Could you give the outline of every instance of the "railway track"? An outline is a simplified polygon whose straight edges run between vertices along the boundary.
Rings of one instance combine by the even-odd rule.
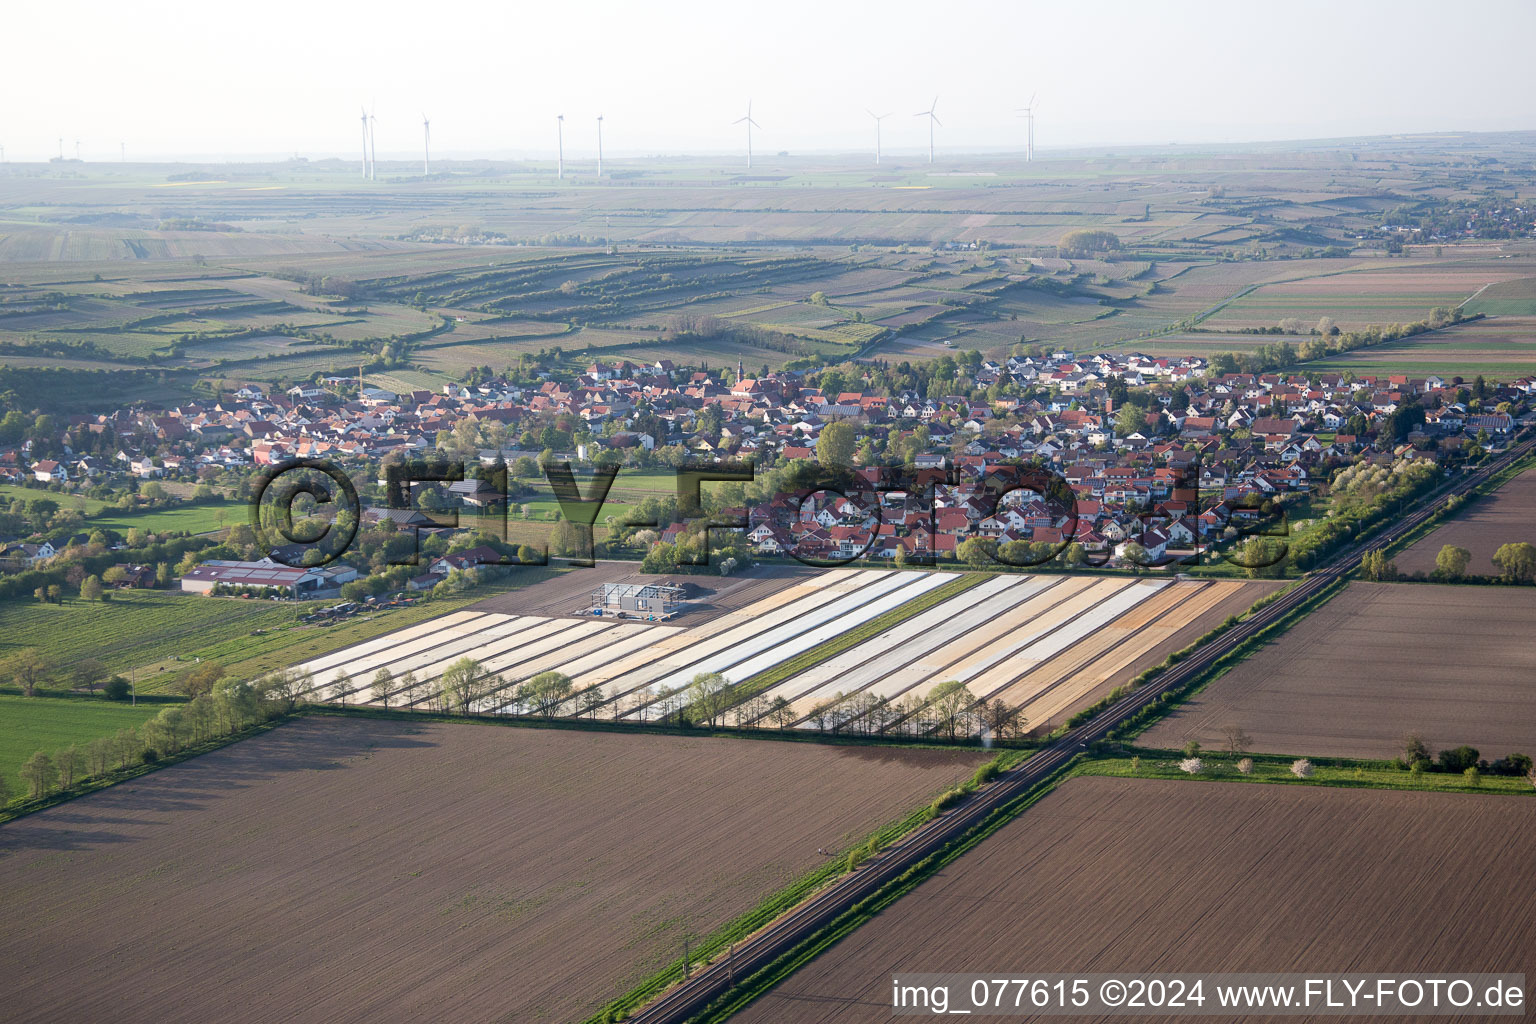
[[[1418,527],[1434,514],[1444,497],[1465,493],[1536,448],[1536,437],[1519,444],[1483,467],[1450,482],[1423,499],[1415,510],[1349,545],[1323,566],[1309,572],[1296,587],[1143,687],[1133,691],[1005,774],[969,799],[938,815],[851,873],[733,947],[729,955],[707,965],[626,1019],[634,1024],[683,1024],[733,987],[736,981],[763,969],[914,866],[970,832],[996,810],[1009,804],[1066,766],[1077,754],[1166,693],[1184,685],[1224,656],[1352,571],[1366,553],[1389,545],[1399,535]]]

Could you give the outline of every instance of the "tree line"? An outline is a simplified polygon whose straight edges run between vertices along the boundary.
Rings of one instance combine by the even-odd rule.
[[[141,765],[151,765],[196,746],[236,734],[294,710],[295,703],[269,681],[253,682],[221,678],[187,703],[169,705],[136,728],[125,728],[83,744],[74,743],[55,751],[37,750],[18,773],[25,786],[24,798],[35,800]],[[0,775],[0,807],[10,801],[13,795],[9,779]]]

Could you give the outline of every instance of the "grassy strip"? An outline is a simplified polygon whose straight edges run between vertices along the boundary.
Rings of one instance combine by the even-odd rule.
[[[771,667],[741,682],[731,689],[728,700],[732,704],[741,703],[804,671],[884,632],[983,582],[989,576],[976,573],[966,573],[942,584],[925,594],[785,661]]]
[[[1099,757],[1082,762],[1074,771],[1074,775],[1185,780],[1200,782],[1228,782],[1399,790],[1536,795],[1536,790],[1524,777],[1482,774],[1479,785],[1469,786],[1461,773],[1402,770],[1379,761],[1344,759],[1310,759],[1314,772],[1309,779],[1298,778],[1290,770],[1295,758],[1276,755],[1243,755],[1254,762],[1251,776],[1238,771],[1236,758],[1218,760],[1202,756],[1202,773],[1193,776],[1178,768],[1182,755],[1176,751],[1145,751],[1131,756]]]
[[[1159,677],[1203,647],[1214,641],[1232,628],[1247,620],[1278,599],[1295,586],[1294,582],[1254,602],[1242,615],[1232,615],[1185,647],[1169,654],[1164,661],[1141,672],[1128,683],[1113,689],[1105,697],[1076,713],[1048,736],[1047,740],[1055,739],[1095,717],[1114,704],[1128,693]]]
[[[874,832],[863,841],[771,895],[758,905],[698,942],[689,955],[692,969],[703,966],[730,950],[730,946],[759,930],[844,874],[853,870],[880,850],[936,816],[944,808],[993,779],[1002,771],[1028,756],[1028,752],[1010,751],[998,755],[978,768],[974,776],[898,821]],[[683,961],[679,958],[608,1004],[582,1024],[604,1024],[620,1021],[684,978]]]
[[[767,992],[832,946],[1016,818],[1070,776],[1074,760],[991,814],[971,831],[907,870],[872,896],[851,908],[824,929],[758,972],[748,977],[693,1020],[690,1024],[720,1024]]]
[[[1107,740],[1127,739],[1137,736],[1185,700],[1219,678],[1344,590],[1349,579],[1341,577],[1292,609],[1284,616],[1255,633],[1181,686],[1163,693],[1158,700],[1142,708],[1105,735]]]
[[[185,747],[173,754],[162,754],[152,763],[142,763],[112,770],[102,775],[88,777],[66,790],[58,790],[44,797],[20,801],[0,808],[0,825],[4,823],[130,780],[160,769],[179,763],[273,729],[289,720],[289,716],[278,716],[223,736],[214,737],[201,743]]]

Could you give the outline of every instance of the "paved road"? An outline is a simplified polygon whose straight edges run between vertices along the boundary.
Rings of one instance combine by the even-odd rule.
[[[1178,688],[1254,635],[1354,570],[1365,553],[1386,546],[1433,515],[1445,497],[1466,492],[1536,447],[1536,438],[1515,446],[1480,469],[1459,477],[1424,499],[1407,515],[1377,529],[1370,537],[1352,544],[1302,580],[1299,585],[1147,685],[1133,691],[1088,722],[1072,730],[970,798],[928,822],[854,872],[735,946],[731,955],[713,962],[627,1019],[638,1024],[683,1024],[736,982],[765,967],[916,864],[967,833],[991,814],[1065,766],[1072,758],[1166,692]]]

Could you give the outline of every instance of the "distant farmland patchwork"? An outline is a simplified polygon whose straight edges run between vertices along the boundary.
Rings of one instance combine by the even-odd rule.
[[[1490,760],[1514,752],[1536,755],[1536,645],[1531,644],[1530,627],[1536,620],[1536,590],[1525,588],[1355,583],[1259,652],[1234,667],[1140,737],[1139,745],[1179,749],[1191,738],[1214,750],[1222,746],[1222,727],[1234,723],[1251,735],[1253,750],[1302,756],[1395,757],[1407,732],[1420,733],[1433,751],[1469,743]]]
[[[1331,273],[1263,285],[1231,302],[1204,324],[1209,328],[1272,327],[1282,318],[1298,317],[1309,327],[1321,316],[1331,316],[1343,330],[1423,319],[1436,306],[1456,307],[1488,285],[1513,277],[1521,272],[1489,262],[1461,266],[1431,263],[1413,267],[1369,265],[1348,273]]]
[[[306,1018],[332,1021],[579,1020],[682,954],[685,939],[696,942],[826,860],[817,848],[840,850],[925,803],[975,770],[980,752],[854,748],[730,739],[623,735],[482,726],[339,720],[317,716],[0,828],[0,887],[6,894],[6,927],[0,930],[0,1000],[10,1021],[104,1020],[213,1021],[276,1019],[301,1007]]]
[[[1233,783],[1075,778],[833,946],[731,1019],[742,1024],[871,1024],[891,1020],[891,976],[917,972],[996,972],[995,978],[1051,972],[1178,972],[1307,971],[1536,973],[1536,922],[1525,895],[1536,854],[1527,837],[1536,823],[1536,800],[1511,796],[1475,796]]]
[[[391,704],[429,704],[437,681],[458,658],[472,657],[497,678],[494,691],[476,702],[477,712],[512,712],[517,684],[549,670],[569,675],[576,694],[590,691],[600,698],[581,712],[634,722],[663,717],[680,706],[679,694],[699,672],[717,672],[742,689],[735,702],[755,696],[787,703],[790,722],[801,727],[876,732],[900,724],[901,716],[872,721],[867,698],[880,698],[911,715],[939,683],[959,679],[979,701],[1000,698],[1021,709],[1032,727],[1044,727],[1261,597],[1271,585],[1234,582],[1162,582],[1056,576],[999,575],[987,578],[935,572],[839,569],[797,580],[737,609],[691,627],[593,617],[571,618],[466,610],[304,663],[319,698],[354,703],[374,701],[372,679],[382,670],[391,677]],[[737,720],[765,725],[766,704],[760,701]],[[840,637],[863,629],[853,647],[833,651]],[[766,674],[792,661],[794,672]],[[575,697],[564,713],[576,713]]]

